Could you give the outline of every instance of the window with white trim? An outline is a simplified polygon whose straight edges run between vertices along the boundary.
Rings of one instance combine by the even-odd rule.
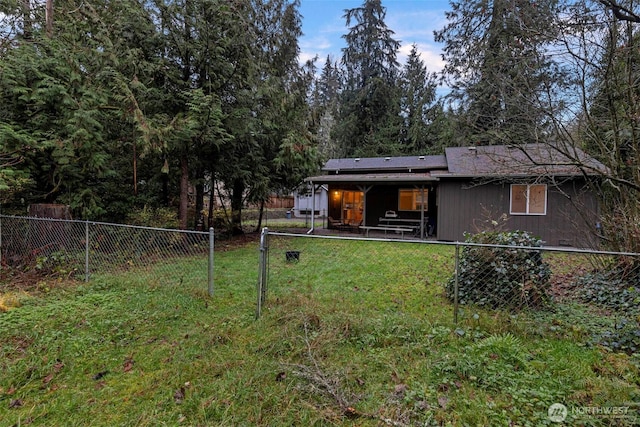
[[[510,193],[510,213],[513,215],[546,215],[547,203],[547,188],[546,184],[512,184]]]

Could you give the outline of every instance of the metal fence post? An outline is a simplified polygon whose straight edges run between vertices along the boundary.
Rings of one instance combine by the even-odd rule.
[[[208,294],[212,297],[214,293],[214,231],[213,227],[210,227],[209,232],[209,246],[208,269]]]
[[[267,238],[268,236],[268,227],[263,227],[261,235],[260,241],[259,274],[257,288],[257,300],[256,319],[260,318],[262,306],[266,299],[267,283],[268,246]]]
[[[262,300],[262,305],[265,303],[268,290],[268,275],[269,255],[268,232],[268,228],[265,227],[264,232],[264,254],[263,271],[262,275],[263,279],[263,283],[261,296]]]
[[[86,221],[85,222],[85,282],[89,281],[90,272],[89,267],[89,253],[90,249],[89,234],[89,224],[88,220]]]
[[[458,242],[456,242],[455,247],[455,262],[454,285],[454,324],[458,324],[458,299],[459,277],[459,246],[460,246]]]

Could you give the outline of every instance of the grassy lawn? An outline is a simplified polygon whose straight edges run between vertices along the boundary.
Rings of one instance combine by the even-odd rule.
[[[360,425],[552,425],[547,410],[552,403],[564,403],[569,409],[567,425],[633,425],[636,419],[596,417],[572,413],[572,408],[629,406],[640,401],[639,359],[584,344],[593,314],[579,306],[563,306],[550,313],[513,315],[469,309],[457,325],[453,324],[452,305],[443,297],[442,286],[453,270],[452,248],[408,244],[394,245],[392,255],[384,243],[374,242],[271,238],[268,297],[260,319],[255,320],[258,249],[256,243],[216,253],[215,297],[209,299],[201,260],[186,260],[177,267],[158,266],[153,275],[132,272],[94,277],[90,283],[40,283],[35,292],[12,294],[14,308],[0,314],[0,426],[28,425],[63,426]],[[301,250],[299,263],[285,263],[284,250]]]

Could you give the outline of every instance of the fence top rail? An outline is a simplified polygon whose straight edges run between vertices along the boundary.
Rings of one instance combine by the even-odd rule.
[[[564,247],[542,246],[538,247],[505,245],[463,242],[457,241],[453,242],[429,240],[411,239],[401,240],[389,238],[377,238],[346,236],[335,236],[319,235],[303,234],[269,231],[267,228],[267,233],[270,235],[288,237],[317,238],[322,239],[351,240],[392,242],[401,243],[415,243],[435,245],[456,246],[469,246],[499,248],[510,249],[527,250],[553,252],[575,253],[597,255],[640,257],[640,253],[628,252],[602,251],[584,248],[574,248]]]
[[[453,242],[449,244],[464,246],[473,246],[486,247],[503,248],[525,250],[534,250],[552,252],[579,253],[597,255],[624,256],[632,256],[639,257],[640,253],[628,252],[603,251],[585,248],[556,247],[552,246],[541,246],[537,247],[508,245],[488,244],[465,242]]]
[[[58,219],[54,218],[32,217],[5,215],[0,215],[0,218],[14,219],[34,221],[41,221],[45,222],[49,221],[83,224],[98,225],[125,228],[139,229],[153,231],[175,232],[187,234],[208,235],[210,231],[196,231],[190,230],[170,229],[155,227],[139,226],[133,225],[109,223],[103,222],[84,220],[80,220]]]

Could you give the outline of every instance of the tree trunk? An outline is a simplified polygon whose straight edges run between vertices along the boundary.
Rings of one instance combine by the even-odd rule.
[[[70,220],[72,217],[69,206],[61,204],[32,204],[28,208],[30,217],[58,219]]]
[[[215,194],[215,192],[214,183],[213,178],[210,183],[209,201],[208,218],[208,228],[210,228],[214,226],[214,217],[213,219],[214,214]]]
[[[232,216],[231,217],[231,231],[233,235],[239,235],[243,234],[241,216],[242,212],[243,196],[245,187],[243,181],[239,179],[236,179],[233,184],[233,191],[231,201]]]
[[[53,15],[54,11],[53,4],[53,0],[46,0],[45,15],[46,27],[46,31],[47,37],[51,38],[53,35]]]
[[[29,226],[29,248],[33,254],[40,256],[45,256],[63,249],[68,243],[65,223],[61,221],[29,221],[28,228]],[[30,217],[70,220],[72,218],[69,206],[58,204],[33,204],[28,207]]]
[[[23,36],[25,40],[30,40],[32,37],[32,28],[31,11],[30,0],[22,0],[23,12]]]
[[[255,232],[261,231],[260,230],[263,217],[265,202],[263,199],[260,203],[259,217],[258,220],[257,226],[255,230]]]
[[[137,152],[135,140],[134,140],[132,145],[133,151],[133,192],[134,196],[138,196],[137,177]]]
[[[202,231],[204,228],[204,212],[203,214],[204,206],[204,179],[202,176],[203,172],[199,169],[196,177],[195,192],[195,212],[196,216],[195,227],[194,227],[196,231]]]
[[[187,154],[182,154],[180,162],[181,166],[180,189],[179,216],[179,225],[180,229],[185,230],[187,229],[188,215],[188,204],[189,174],[189,168]]]

